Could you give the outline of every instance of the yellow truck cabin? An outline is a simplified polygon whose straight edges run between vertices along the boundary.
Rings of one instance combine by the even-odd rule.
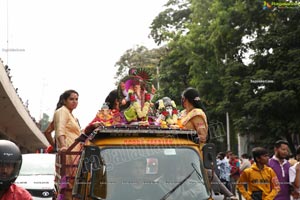
[[[67,181],[74,178],[74,184],[73,188],[64,188],[67,190],[72,190],[73,199],[78,199],[85,200],[89,199],[122,200],[163,200],[167,199],[180,200],[202,200],[212,199],[211,189],[206,170],[205,168],[211,168],[214,163],[215,154],[213,145],[207,144],[201,149],[199,143],[196,141],[197,135],[196,131],[176,129],[163,129],[158,127],[128,126],[121,126],[119,127],[103,127],[94,131],[88,138],[90,143],[85,146],[82,152],[77,152],[80,156],[80,160],[78,166],[68,166],[64,165],[62,157],[66,154],[76,154],[70,150],[65,153],[59,153],[59,157],[57,165],[57,186],[59,191],[64,171],[66,167],[76,167],[76,173],[75,177],[67,177]],[[81,139],[86,137],[82,135]]]

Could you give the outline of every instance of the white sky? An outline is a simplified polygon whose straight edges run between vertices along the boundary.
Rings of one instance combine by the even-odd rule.
[[[18,93],[24,102],[29,101],[29,109],[32,116],[39,120],[42,113],[47,113],[52,118],[59,95],[67,89],[75,89],[79,94],[79,104],[73,114],[79,119],[82,129],[93,119],[97,111],[101,106],[109,92],[115,88],[113,76],[114,77],[117,70],[114,66],[125,51],[139,45],[143,45],[149,48],[156,48],[154,42],[148,38],[150,31],[149,27],[152,21],[162,9],[167,0],[49,0],[0,0],[0,57],[10,68],[14,87],[18,89]],[[9,51],[7,56],[7,35],[8,35],[8,49],[18,49],[21,51]]]

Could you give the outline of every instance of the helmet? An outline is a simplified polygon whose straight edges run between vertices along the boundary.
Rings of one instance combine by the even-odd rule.
[[[10,186],[16,179],[18,177],[22,162],[22,155],[17,145],[10,141],[6,140],[0,140],[0,190],[4,190],[10,187]]]

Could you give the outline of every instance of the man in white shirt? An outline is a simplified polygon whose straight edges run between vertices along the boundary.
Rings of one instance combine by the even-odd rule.
[[[225,154],[224,152],[220,152],[217,157],[217,164],[219,172],[219,177],[220,179],[227,188],[229,190],[231,190],[230,179],[230,171],[231,169],[228,161],[225,160]]]
[[[291,200],[300,200],[300,161],[300,146],[298,146],[296,152],[296,159],[298,162],[289,168],[289,179],[294,190],[292,193]]]
[[[241,173],[247,168],[251,167],[251,162],[250,162],[248,154],[245,153],[241,155],[241,162],[240,171]]]

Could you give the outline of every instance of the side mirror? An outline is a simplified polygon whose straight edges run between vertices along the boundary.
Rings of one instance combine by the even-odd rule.
[[[206,169],[212,169],[216,167],[216,154],[215,145],[211,143],[208,143],[204,145],[202,149],[203,156],[203,160],[204,166]]]

